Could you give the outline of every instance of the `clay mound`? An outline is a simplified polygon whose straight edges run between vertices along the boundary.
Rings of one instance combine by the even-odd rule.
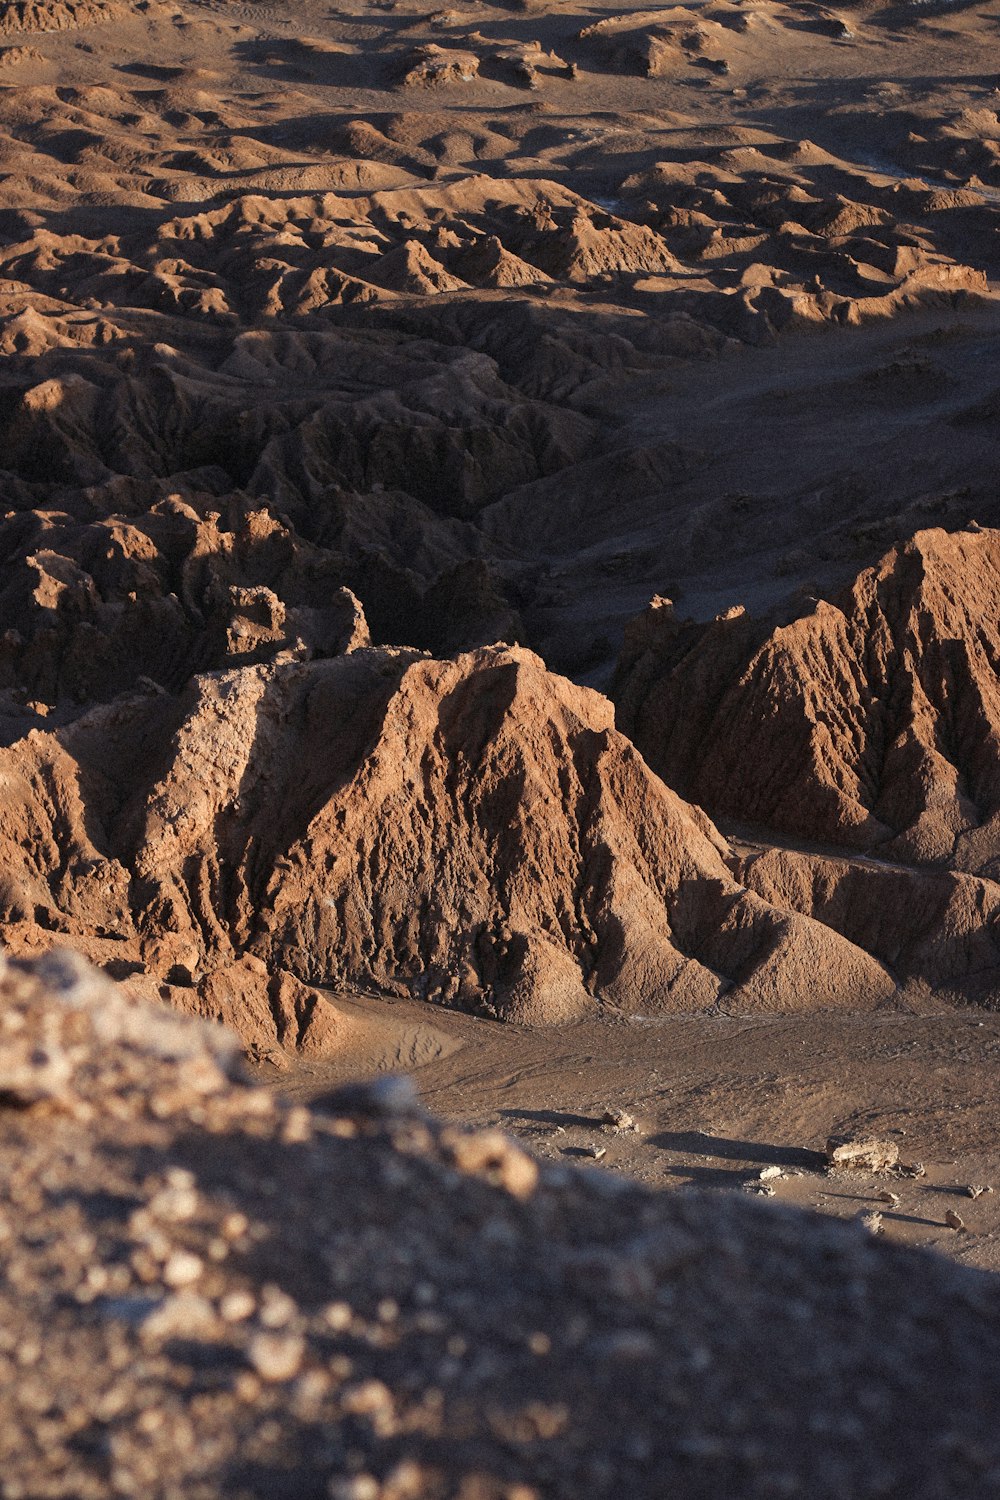
[[[690,64],[707,67],[712,72],[725,73],[730,70],[725,58],[719,55],[720,44],[727,39],[727,28],[714,20],[700,22],[691,10],[679,6],[659,11],[639,11],[624,15],[607,17],[580,30],[578,39],[588,45],[590,51],[610,71],[637,74],[643,77],[661,77],[675,73]]]
[[[928,988],[943,998],[957,998],[993,1008],[997,1006],[997,978],[1000,973],[1000,884],[956,872],[907,868],[781,848],[745,854],[733,864],[734,877],[777,907],[802,913],[824,923],[885,964],[903,986]]]
[[[409,240],[389,251],[364,273],[366,279],[394,291],[410,294],[427,295],[464,289],[465,283],[451,274],[417,241]]]
[[[661,775],[714,813],[816,840],[878,851],[882,857],[954,867],[994,878],[1000,869],[1000,532],[954,533],[923,531],[860,575],[852,588],[833,602],[818,601],[789,623],[751,620],[738,610],[708,626],[680,625],[661,600],[632,628],[615,687],[620,722]]]
[[[33,949],[61,931],[95,958],[189,1008],[230,1021],[258,1048],[266,1027],[267,973],[310,987],[377,989],[532,1022],[567,1020],[599,1000],[635,1011],[695,1009],[721,1002],[734,1011],[876,1004],[895,989],[881,965],[814,922],[778,911],[734,882],[724,858],[727,849],[710,823],[661,784],[612,725],[608,700],[553,676],[527,651],[496,647],[443,663],[405,652],[362,650],[321,663],[280,662],[197,678],[179,700],[146,695],[93,711],[63,731],[30,734],[0,754],[8,789],[0,822],[5,868],[2,915],[11,947]]]
[[[421,1114],[403,1080],[343,1090],[308,1110],[238,1080],[226,1036],[124,1002],[104,980],[62,956],[27,967],[5,963],[0,974],[0,1203],[5,1269],[0,1314],[12,1351],[0,1406],[5,1485],[14,1493],[107,1494],[109,1424],[118,1490],[286,1500],[301,1496],[501,1500],[724,1495],[932,1495],[943,1500],[988,1491],[1000,1462],[1000,1298],[994,1277],[879,1241],[860,1228],[731,1195],[650,1193],[609,1174],[543,1166],[498,1132],[467,1133]],[[25,1417],[45,1405],[44,1428]]]
[[[888,111],[885,123],[886,136],[899,160],[915,173],[947,178],[958,186],[981,190],[984,185],[1000,186],[1000,124],[995,109],[971,107],[942,114],[925,105],[919,109],[907,108]]]
[[[330,133],[329,145],[350,158],[382,162],[398,167],[404,172],[426,177],[433,176],[437,166],[434,155],[418,145],[408,148],[402,146],[374,122],[363,119],[352,119],[335,126]]]
[[[227,526],[217,510],[202,518],[178,496],[154,504],[144,516],[116,516],[87,524],[57,512],[27,512],[8,522],[3,531],[4,586],[0,591],[0,685],[48,707],[112,698],[145,680],[176,693],[196,671],[269,659],[283,652],[301,658],[334,655],[368,642],[367,629],[358,599],[341,586],[337,555],[312,547],[263,510],[248,509]]]
[[[552,277],[574,281],[585,281],[611,273],[664,273],[679,270],[678,263],[664,242],[648,228],[630,223],[615,216],[592,211],[578,211],[568,218],[563,214],[558,228],[539,235],[520,253]]]
[[[545,272],[506,250],[498,237],[493,235],[479,240],[455,253],[452,262],[464,282],[480,287],[502,289],[534,285],[552,280]]]
[[[891,317],[924,306],[945,306],[988,297],[995,268],[992,255],[952,210],[976,204],[984,217],[994,212],[981,197],[965,205],[940,202],[925,185],[867,173],[814,144],[743,131],[741,144],[708,160],[663,161],[624,180],[622,192],[677,256],[703,264],[719,288],[738,283],[743,322],[736,320],[733,296],[713,303],[687,296],[687,305],[701,317],[717,321],[729,301],[729,332],[746,340],[819,324],[854,324]]]
[[[0,34],[30,31],[59,31],[110,20],[125,13],[129,7],[117,0],[5,0],[0,9]]]

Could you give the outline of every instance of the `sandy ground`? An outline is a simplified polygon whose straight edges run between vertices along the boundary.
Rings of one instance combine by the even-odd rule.
[[[1000,1044],[1000,1017],[965,1010],[922,1015],[891,1011],[870,1015],[614,1018],[546,1031],[496,1024],[407,1003],[337,998],[336,1003],[372,1029],[336,1066],[302,1064],[277,1082],[282,1094],[308,1099],[357,1074],[411,1069],[424,1105],[448,1120],[501,1126],[543,1158],[619,1172],[669,1192],[693,1186],[728,1192],[758,1191],[761,1170],[776,1164],[782,1176],[768,1179],[776,1200],[847,1218],[874,1210],[882,1213],[882,1233],[896,1242],[928,1246],[969,1264],[1000,1270],[1000,1154],[996,1133],[996,1073]],[[926,1174],[918,1179],[860,1173],[826,1174],[823,1152],[829,1135],[875,1133],[898,1141],[901,1163],[923,1162]],[[605,1110],[624,1109],[636,1119],[634,1132],[601,1126]],[[944,1222],[948,1209],[959,1214],[968,1231],[954,1231]],[[998,1188],[973,1200],[967,1190],[974,1185]],[[886,1191],[899,1196],[895,1205],[879,1200]]]

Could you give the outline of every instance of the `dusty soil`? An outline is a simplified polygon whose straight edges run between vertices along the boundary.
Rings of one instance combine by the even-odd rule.
[[[918,1014],[892,1010],[872,1015],[621,1017],[544,1031],[484,1022],[400,1002],[354,1002],[338,996],[337,1005],[370,1021],[372,1031],[335,1063],[300,1063],[277,1081],[281,1094],[307,1100],[347,1077],[409,1071],[426,1106],[444,1118],[508,1131],[539,1157],[621,1174],[656,1189],[758,1193],[761,1169],[777,1165],[782,1175],[766,1179],[776,1201],[850,1219],[872,1210],[882,1212],[882,1234],[893,1242],[931,1247],[965,1263],[1000,1271],[1000,1159],[995,1120],[1000,1018],[965,1010]],[[885,1136],[899,1143],[901,1162],[924,1164],[920,1178],[826,1170],[827,1138],[842,1133]],[[606,1110],[623,1109],[633,1116],[636,1129],[623,1131],[601,1122]],[[953,1231],[944,1220],[949,1208],[964,1220],[968,1232]],[[973,1199],[967,1190],[974,1186],[995,1188]],[[898,1205],[879,1200],[885,1191],[897,1195]]]
[[[653,1194],[617,1175],[536,1162],[499,1131],[471,1133],[423,1114],[400,1086],[331,1091],[309,1111],[241,1078],[235,1042],[221,1029],[132,1003],[79,961],[50,957],[35,965],[0,964],[0,1241],[0,1455],[8,1500],[119,1495],[276,1500],[555,1500],[632,1495],[864,1497],[994,1495],[1000,1486],[1000,1441],[995,1420],[1000,1352],[997,1278],[895,1244],[868,1231],[733,1194]],[[572,1039],[556,1077],[573,1077],[587,1054]]]

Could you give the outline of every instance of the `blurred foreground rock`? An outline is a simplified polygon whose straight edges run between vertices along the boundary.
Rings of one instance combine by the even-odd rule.
[[[890,1245],[861,1229],[734,1196],[654,1195],[592,1169],[587,1175],[540,1166],[496,1132],[470,1136],[425,1117],[406,1089],[345,1090],[310,1112],[239,1080],[226,1032],[131,1003],[83,963],[62,955],[0,971],[0,1256],[0,1470],[4,1500],[46,1496],[400,1500],[410,1497],[516,1500],[683,1496],[945,1497],[1000,1491],[1000,1288],[993,1278]]]

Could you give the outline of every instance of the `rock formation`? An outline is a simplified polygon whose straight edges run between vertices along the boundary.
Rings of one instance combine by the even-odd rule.
[[[862,574],[844,595],[802,603],[798,616],[787,623],[751,619],[738,609],[704,627],[681,624],[665,604],[656,602],[630,632],[616,687],[620,722],[660,774],[716,816],[734,818],[791,835],[873,851],[888,859],[939,865],[993,877],[1000,871],[1000,532],[978,531],[950,535],[938,530],[920,533]]]
[[[615,686],[618,722],[663,776],[718,818],[753,827],[754,848],[742,852],[732,867],[736,878],[773,903],[817,918],[879,958],[897,976],[995,1004],[1000,944],[1000,702],[997,669],[1000,653],[1000,533],[980,530],[949,534],[937,530],[918,533],[831,601],[806,597],[778,622],[736,609],[704,626],[681,621],[668,601],[657,599],[629,628]],[[809,840],[813,850],[759,846],[768,841]],[[835,845],[877,857],[877,861],[833,857]]]
[[[879,19],[763,0],[585,19],[519,2],[478,30],[462,12],[275,13],[262,33],[237,6],[147,7],[17,0],[2,12],[4,85],[0,94],[0,727],[3,938],[18,949],[72,941],[137,989],[236,1023],[249,1047],[332,1048],[344,1023],[320,989],[372,987],[524,1019],[560,1019],[601,1003],[629,1009],[875,1004],[911,980],[965,990],[992,952],[995,816],[989,569],[971,551],[904,603],[905,557],[837,614],[833,605],[758,625],[747,617],[665,636],[622,669],[621,719],[676,797],[611,726],[607,703],[539,666],[604,686],[625,621],[654,588],[729,603],[751,579],[763,610],[795,583],[842,581],[919,524],[997,520],[994,381],[988,336],[999,269],[991,83],[957,52],[947,98],[865,101],[850,32],[882,45]],[[880,932],[800,862],[726,843],[690,801],[721,815],[952,870]],[[789,338],[789,371],[767,359],[786,332],[872,324],[848,345]],[[858,680],[865,696],[816,733],[809,693],[831,705]],[[845,95],[834,112],[800,96],[801,79],[831,76]],[[764,109],[756,87],[781,54],[783,103]],[[917,929],[916,908],[950,938],[938,948]],[[892,22],[920,39],[920,16]]]
[[[876,1003],[894,990],[883,967],[815,922],[776,909],[731,878],[723,842],[705,816],[667,790],[614,728],[608,700],[553,676],[523,650],[497,647],[441,663],[410,652],[365,649],[311,664],[288,659],[197,677],[179,698],[149,691],[91,711],[60,731],[33,730],[0,754],[7,792],[2,811],[5,931],[19,949],[47,945],[58,931],[141,988],[155,986],[181,1007],[228,1020],[255,1046],[314,1027],[318,1000],[302,987],[379,989],[530,1021],[566,1020],[600,1000],[634,1012],[724,1005],[735,1010]]]

